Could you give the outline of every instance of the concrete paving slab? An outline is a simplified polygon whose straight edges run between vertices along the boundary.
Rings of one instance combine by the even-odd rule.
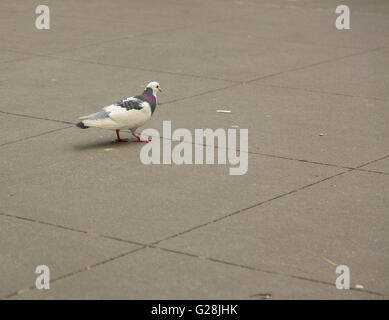
[[[181,2],[177,0],[115,1],[46,0],[51,10],[51,31],[34,28],[36,1],[2,0],[0,6],[0,149],[0,223],[1,257],[6,257],[0,267],[0,298],[34,284],[34,266],[44,261],[53,265],[55,280],[50,291],[28,290],[11,298],[138,298],[244,298],[260,299],[265,292],[275,298],[388,299],[387,203],[388,109],[388,2],[382,1],[344,0],[351,10],[351,30],[339,31],[334,28],[336,0],[270,0],[252,1],[222,0]],[[144,166],[139,159],[139,143],[113,144],[114,132],[95,129],[81,130],[71,125],[82,115],[91,113],[122,98],[138,93],[152,80],[158,80],[166,91],[158,97],[161,104],[146,127],[160,129],[164,120],[172,120],[172,128],[225,128],[249,128],[249,167],[246,176],[229,176],[229,165],[162,165]],[[364,292],[337,290],[334,285],[336,264],[350,265],[352,285],[364,285]],[[156,242],[159,248],[142,249],[149,242]],[[231,113],[217,113],[216,109],[228,109]],[[360,169],[344,173],[360,165]]]
[[[42,120],[23,117],[10,115],[5,114],[0,112],[0,125],[2,133],[0,136],[0,146],[10,143],[25,139],[29,137],[36,136],[51,131],[56,130],[67,127],[67,126],[63,124],[50,121],[42,121]]]
[[[386,3],[380,0],[373,0],[369,1],[359,0],[345,0],[341,3],[350,7],[352,14],[362,14],[360,13],[368,14],[374,14],[385,15],[389,14],[389,11]],[[336,8],[340,3],[336,0],[330,0],[326,1],[318,0],[291,0],[293,6],[298,7],[310,8],[319,10],[323,8],[332,9]]]
[[[24,59],[31,57],[30,55],[22,54],[9,51],[5,50],[0,50],[0,64],[4,62],[18,61]],[[1,78],[0,79],[0,83],[6,80],[5,79],[4,77],[3,77]]]
[[[237,81],[245,81],[280,72],[297,67],[301,67],[327,60],[341,57],[360,52],[360,49],[348,48],[329,48],[325,46],[276,41],[259,38],[250,38],[228,33],[209,32],[207,24],[202,26],[185,29],[181,29],[165,33],[152,34],[111,43],[94,46],[93,51],[88,48],[82,48],[58,54],[56,56],[102,63],[144,68],[160,71],[191,74],[200,76]],[[245,24],[245,17],[236,19],[236,23]],[[111,54],[107,56],[106,51],[110,50]],[[128,53],[123,56],[122,51]],[[227,20],[224,24],[230,24]]]
[[[244,212],[219,222],[213,223],[192,232],[160,243],[160,245],[170,249],[222,260],[237,264],[247,265],[278,274],[286,274],[325,282],[336,283],[335,265],[347,265],[350,269],[351,286],[362,285],[367,290],[389,294],[387,266],[389,261],[388,238],[387,230],[389,219],[387,215],[389,178],[385,175],[354,171],[342,175],[293,194],[281,198],[270,203]]]
[[[93,3],[81,3],[77,0],[73,0],[65,4],[61,2],[52,2],[58,14],[62,14],[68,11],[69,5],[77,6],[78,10],[72,11],[72,16],[85,18],[88,12],[97,13],[89,18],[110,21],[119,21],[130,24],[138,21],[141,26],[152,27],[157,29],[165,24],[174,28],[181,26],[185,27],[210,22],[216,20],[221,20],[243,15],[251,12],[251,8],[246,6],[242,6],[234,1],[226,2],[222,0],[215,1],[211,4],[205,0],[196,0],[184,4],[180,1],[166,1],[162,2],[157,0],[135,1],[120,0],[113,3],[108,3],[103,0],[93,1]]]
[[[20,290],[26,289],[35,285],[35,281],[38,276],[35,272],[37,266],[42,265],[48,266],[50,270],[50,279],[67,274],[110,258],[135,249],[136,245],[96,237],[92,234],[88,234],[76,231],[63,229],[53,226],[44,225],[39,223],[6,216],[0,213],[1,232],[0,235],[1,244],[0,251],[1,260],[0,269],[0,298],[3,298]]]
[[[254,85],[239,86],[234,87],[166,105],[159,107],[156,114],[148,124],[162,132],[162,119],[171,120],[173,129],[184,127],[194,130],[196,128],[231,128],[236,124],[240,129],[247,128],[249,135],[249,151],[283,157],[351,167],[358,166],[387,155],[389,149],[387,120],[389,116],[389,110],[386,102],[300,90]],[[229,114],[215,112],[219,109],[231,110]]]
[[[132,34],[130,30],[120,23],[109,23],[95,22],[88,20],[57,16],[51,18],[50,26],[50,30],[39,30],[35,28],[35,18],[37,17],[34,6],[29,13],[15,15],[4,12],[0,15],[1,19],[0,25],[1,27],[0,40],[2,45],[2,49],[12,50],[17,52],[33,54],[46,54],[52,52],[65,51],[75,47],[83,47],[98,42],[103,42],[123,38]]]
[[[1,20],[0,24],[1,28],[0,37],[2,48],[37,54],[45,54],[54,52],[65,51],[77,47],[84,47],[95,43],[110,42],[117,39],[121,39],[144,33],[157,32],[162,32],[169,29],[179,27],[171,19],[165,18],[165,23],[161,23],[163,18],[159,19],[159,25],[144,23],[145,17],[147,15],[145,9],[143,12],[145,16],[138,15],[132,15],[130,20],[127,16],[119,19],[114,16],[110,16],[110,19],[106,19],[107,11],[96,11],[103,13],[102,17],[94,16],[93,12],[95,5],[91,4],[87,5],[73,3],[73,10],[64,10],[62,5],[58,1],[45,3],[50,7],[50,30],[38,30],[35,26],[35,19],[39,16],[34,12],[37,5],[34,1],[30,1],[22,12],[16,12],[12,10],[5,10],[0,14]],[[66,3],[67,8],[71,8],[69,3]],[[100,6],[104,5],[102,1],[99,1]],[[120,8],[114,4],[113,7]]]
[[[216,20],[227,19],[248,13],[250,9],[244,6],[224,6],[222,1],[219,1],[220,6],[209,6],[207,1],[197,1],[184,5],[178,1],[163,2],[154,0],[141,2],[135,1],[130,2],[123,0],[110,3],[102,0],[89,3],[83,3],[79,1],[70,1],[65,4],[60,1],[45,1],[45,3],[50,9],[50,30],[36,30],[35,25],[36,16],[35,9],[37,5],[35,1],[26,1],[22,10],[7,0],[2,6],[0,38],[4,47],[37,54],[44,54],[62,51],[66,51],[75,47],[86,46],[95,43],[115,40],[142,34],[157,33],[163,33],[169,30],[181,28]]]
[[[140,22],[148,18],[147,25],[160,26],[162,21],[169,17],[170,24],[176,26],[181,22],[189,26],[196,24],[235,17],[252,12],[253,5],[260,5],[274,3],[274,0],[268,0],[255,3],[246,1],[224,0],[214,0],[211,2],[204,0],[196,0],[184,4],[180,1],[172,0],[162,2],[157,0],[138,1],[118,0],[111,2],[107,2],[103,0],[95,0],[92,2],[86,2],[75,0],[70,0],[65,3],[57,0],[48,0],[44,2],[52,9],[55,15],[95,20],[116,21],[120,20],[125,23]],[[36,2],[32,0],[28,0],[24,1],[24,5],[16,4],[11,0],[2,0],[2,9],[6,12],[14,14],[27,14],[34,10],[36,6]],[[281,4],[284,0],[276,0]]]
[[[143,144],[133,143],[117,145],[110,142],[114,137],[114,132],[94,129],[82,130],[75,127],[2,147],[2,152],[6,152],[7,158],[1,158],[1,178],[8,183],[0,192],[0,211],[59,224],[144,242],[153,242],[222,216],[338,173],[343,169],[253,155],[249,155],[249,174],[241,176],[229,176],[228,165],[144,165],[138,157]]]
[[[371,170],[373,170],[381,172],[389,173],[389,159],[387,158],[380,160],[368,165],[363,167],[362,169]]]
[[[382,49],[353,56],[300,70],[285,73],[265,79],[260,80],[256,83],[263,84],[270,84],[288,87],[293,87],[330,92],[340,94],[370,98],[374,98],[387,101],[389,97],[387,88],[389,84],[388,70],[389,60],[389,49]]]
[[[31,115],[58,120],[76,122],[80,116],[96,112],[105,106],[112,104],[121,99],[141,93],[149,82],[158,81],[165,92],[159,95],[158,101],[162,103],[167,101],[203,93],[228,86],[229,82],[214,80],[206,80],[198,78],[171,74],[129,69],[92,63],[85,63],[46,57],[40,57],[12,63],[0,64],[0,74],[5,80],[0,87],[0,93],[4,98],[0,110],[14,113]]]
[[[227,23],[223,21],[217,21],[206,25],[209,32],[221,33],[225,35],[238,35],[243,38],[248,38],[258,42],[262,39],[277,40],[299,44],[305,44],[316,45],[327,50],[341,47],[360,48],[368,49],[389,43],[389,23],[386,15],[369,11],[365,7],[366,2],[356,4],[354,0],[348,4],[351,12],[351,30],[336,30],[335,21],[338,16],[335,12],[335,8],[339,5],[339,1],[317,1],[317,8],[310,5],[315,2],[310,0],[306,2],[300,1],[289,2],[265,4],[261,2],[252,2],[252,13],[243,17],[232,19]],[[378,8],[378,3],[371,8]]]
[[[151,249],[144,249],[105,265],[91,269],[87,272],[76,274],[72,277],[62,279],[53,284],[50,290],[33,290],[14,298],[17,299],[67,299],[71,298],[80,299],[235,299],[261,299],[261,294],[270,293],[273,299],[332,299],[336,298],[361,299],[375,299],[376,295],[356,291],[338,290],[333,286],[326,284],[321,284],[283,276],[269,276],[263,273],[243,268],[178,254]]]

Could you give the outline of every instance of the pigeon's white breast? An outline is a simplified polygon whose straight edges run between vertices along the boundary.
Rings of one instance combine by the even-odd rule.
[[[120,125],[120,129],[135,129],[143,125],[150,119],[151,115],[151,111],[149,103],[143,101],[142,105],[142,109],[138,110],[134,109],[126,110],[120,107],[116,108],[113,107],[109,108],[111,112],[110,111],[109,117]]]

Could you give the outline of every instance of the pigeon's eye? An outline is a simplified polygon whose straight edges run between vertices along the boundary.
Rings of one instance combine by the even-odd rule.
[[[156,88],[159,88],[159,85],[157,85]]]

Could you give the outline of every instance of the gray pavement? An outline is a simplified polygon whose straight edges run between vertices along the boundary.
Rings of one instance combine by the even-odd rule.
[[[389,299],[389,217],[388,213],[389,153],[389,1],[288,0],[238,1],[228,0],[66,1],[23,1],[1,0],[0,9],[0,299],[262,299],[266,293],[273,299]],[[229,176],[228,165],[143,165],[139,158],[142,143],[113,144],[114,132],[97,129],[81,130],[73,126],[78,117],[140,91],[149,81],[159,81],[164,91],[158,96],[160,104],[150,121],[143,128],[162,130],[162,120],[171,120],[173,128],[247,128],[249,133],[249,168],[246,175]],[[340,31],[335,28],[335,7],[340,4],[350,5],[352,29]],[[47,4],[51,12],[51,30],[35,29],[35,6]],[[51,285],[49,290],[35,289],[35,267],[42,264],[50,267]],[[337,265],[346,265],[350,268],[351,290],[338,290],[335,285]],[[228,109],[231,113],[216,113],[217,109]]]

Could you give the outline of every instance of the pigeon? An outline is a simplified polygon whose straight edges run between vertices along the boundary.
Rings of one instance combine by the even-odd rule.
[[[116,142],[127,142],[128,138],[121,138],[118,132],[122,129],[129,129],[135,138],[136,137],[138,142],[148,142],[152,139],[141,139],[139,135],[136,134],[136,129],[142,126],[150,119],[156,108],[157,102],[156,95],[158,91],[163,92],[158,82],[150,82],[146,87],[142,94],[120,100],[114,104],[104,107],[102,111],[79,118],[82,121],[76,124],[76,126],[82,129],[86,129],[90,127],[95,127],[107,129],[116,130],[117,137]]]

